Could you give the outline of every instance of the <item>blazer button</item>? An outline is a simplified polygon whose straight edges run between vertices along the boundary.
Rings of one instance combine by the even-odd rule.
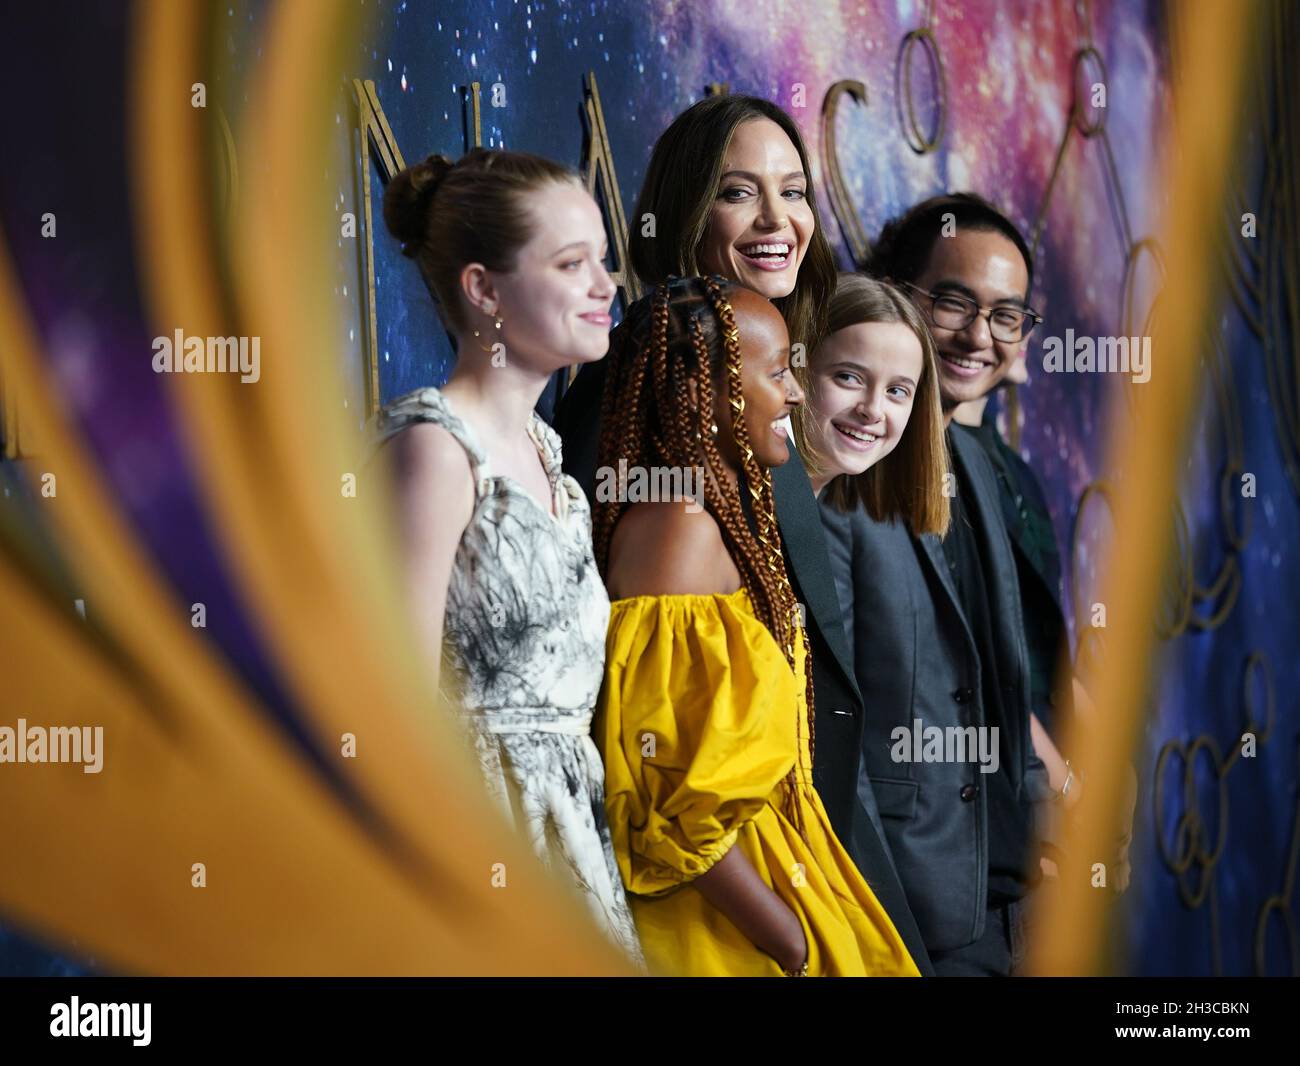
[[[970,802],[974,800],[978,793],[978,787],[972,784],[965,784],[960,791],[960,797],[963,802]]]
[[[955,690],[952,695],[956,703],[963,704],[969,702],[973,697],[973,690],[967,687],[963,687]]]

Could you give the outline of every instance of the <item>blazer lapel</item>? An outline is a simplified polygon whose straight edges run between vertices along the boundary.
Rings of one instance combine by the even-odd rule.
[[[934,534],[924,534],[914,539],[919,543],[922,560],[927,562],[943,588],[949,602],[950,611],[960,622],[971,650],[975,652],[975,641],[952,578],[947,556],[944,551],[940,538]]]
[[[994,645],[1003,652],[998,667],[1001,682],[1017,694],[1017,701],[1023,698],[1025,715],[1022,730],[1011,729],[1008,735],[1014,758],[1021,759],[1029,741],[1027,689],[1029,674],[1028,654],[1024,634],[1023,609],[1012,543],[1007,531],[992,463],[979,444],[964,427],[953,425],[949,434],[958,467],[958,477],[967,479],[963,500],[975,517],[977,538],[983,545],[986,563],[985,572],[994,601],[994,622],[998,629]],[[1008,697],[1008,714],[1020,710]]]
[[[842,606],[839,602],[830,568],[829,558],[817,503],[805,470],[796,454],[785,463],[772,469],[775,510],[788,562],[803,599],[805,611],[817,625],[852,691],[859,695],[851,654],[844,629]]]

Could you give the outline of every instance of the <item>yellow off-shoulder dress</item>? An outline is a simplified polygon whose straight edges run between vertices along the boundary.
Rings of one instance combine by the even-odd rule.
[[[895,927],[835,835],[812,782],[804,682],[805,654],[801,632],[796,643],[797,676],[742,589],[734,594],[647,596],[613,601],[607,641],[606,675],[592,730],[606,767],[605,801],[615,853],[648,964],[655,974],[704,976],[781,976],[780,964],[754,945],[691,884],[733,847],[739,847],[761,877],[801,919],[809,946],[808,975],[920,976]],[[796,763],[806,842],[786,815],[786,776]]]

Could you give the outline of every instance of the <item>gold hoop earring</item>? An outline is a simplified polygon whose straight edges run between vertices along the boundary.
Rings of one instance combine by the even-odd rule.
[[[478,329],[474,329],[473,333],[477,346],[484,352],[491,354],[495,351],[495,346],[485,346],[480,342],[481,334]],[[499,315],[493,315],[495,331],[497,331],[496,336],[500,338],[500,331],[504,322]]]

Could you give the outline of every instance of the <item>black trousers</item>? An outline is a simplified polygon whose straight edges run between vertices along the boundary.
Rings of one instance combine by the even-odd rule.
[[[1011,976],[1023,965],[1026,950],[1025,937],[1025,917],[1030,900],[1026,898],[1015,902],[991,906],[988,911],[983,935],[974,943],[952,951],[940,953],[930,952],[935,975],[940,977]]]

